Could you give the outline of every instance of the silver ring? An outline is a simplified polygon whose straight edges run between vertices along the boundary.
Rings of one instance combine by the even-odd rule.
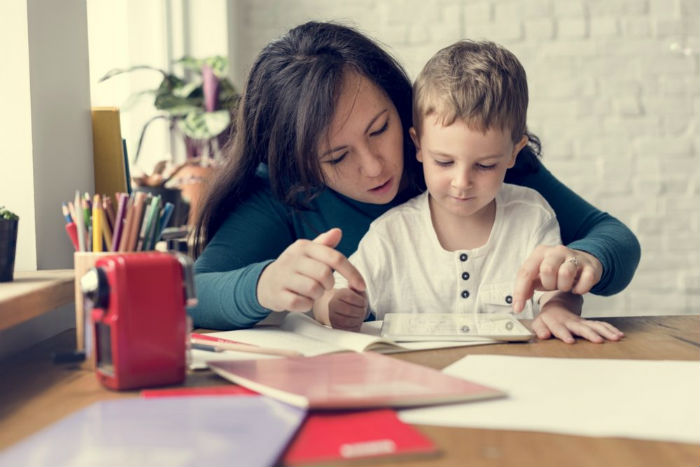
[[[578,259],[574,256],[572,256],[565,260],[565,262],[573,264],[574,266],[578,268],[579,263]]]

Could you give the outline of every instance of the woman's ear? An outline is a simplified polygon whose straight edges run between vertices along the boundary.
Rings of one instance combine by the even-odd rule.
[[[514,145],[513,152],[511,156],[511,159],[509,163],[508,168],[512,168],[515,164],[517,157],[519,153],[527,144],[529,140],[527,135],[523,135],[520,141],[519,141]]]
[[[415,127],[411,127],[409,130],[409,134],[416,148],[416,157],[419,162],[422,162],[422,155],[421,153],[419,141]]]

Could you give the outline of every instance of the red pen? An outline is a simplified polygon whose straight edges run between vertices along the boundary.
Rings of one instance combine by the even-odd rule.
[[[303,356],[301,353],[290,349],[270,348],[240,342],[228,339],[215,337],[197,333],[190,333],[190,340],[191,344],[200,344],[211,345],[222,350],[228,350],[244,352],[264,354],[289,357],[294,357]]]
[[[228,339],[211,336],[206,334],[194,333],[190,333],[190,337],[193,339],[221,343],[225,343],[242,344],[241,342]],[[254,344],[244,344],[247,345],[254,346]]]
[[[77,227],[75,223],[74,222],[70,222],[65,225],[65,227],[66,231],[76,251],[79,251],[79,244],[78,240]]]

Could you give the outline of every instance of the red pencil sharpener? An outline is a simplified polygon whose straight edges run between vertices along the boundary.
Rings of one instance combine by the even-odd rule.
[[[97,378],[107,388],[119,390],[174,384],[184,381],[186,373],[186,344],[188,329],[186,307],[196,304],[194,289],[192,259],[180,253],[147,252],[104,256],[97,260],[94,267],[81,278],[81,286],[91,313]]]

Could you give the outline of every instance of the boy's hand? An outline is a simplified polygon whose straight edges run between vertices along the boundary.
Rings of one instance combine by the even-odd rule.
[[[366,316],[368,305],[365,292],[360,292],[346,288],[335,290],[328,304],[328,316],[330,325],[334,328],[352,331],[359,331],[361,326]]]
[[[548,339],[553,336],[571,345],[575,342],[574,335],[582,337],[594,343],[601,343],[606,339],[612,341],[619,341],[625,334],[610,324],[605,322],[582,319],[576,312],[569,311],[576,308],[575,304],[571,306],[572,301],[571,294],[562,294],[553,296],[542,305],[542,311],[532,323],[532,329],[540,340]],[[580,301],[578,307],[580,311]]]

